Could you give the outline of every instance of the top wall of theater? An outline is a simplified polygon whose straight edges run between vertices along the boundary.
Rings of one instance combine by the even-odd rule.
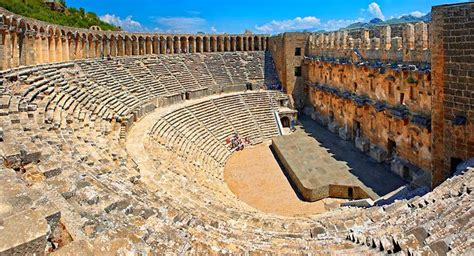
[[[411,62],[424,63],[428,63],[431,61],[430,50],[430,36],[431,24],[423,22],[378,26],[370,29],[366,28],[328,32],[306,33],[284,33],[271,38],[271,43],[272,51],[276,51],[279,45],[293,46],[290,48],[301,48],[302,55],[309,57],[328,57],[353,59],[358,57],[368,60],[394,61],[407,63]]]
[[[0,8],[0,70],[12,68],[20,66],[63,61],[110,56],[126,56],[131,55],[190,53],[211,52],[256,51],[266,50],[269,35],[248,33],[242,34],[169,34],[147,33],[136,33],[120,31],[102,31],[94,29],[84,29],[61,26],[24,17]]]

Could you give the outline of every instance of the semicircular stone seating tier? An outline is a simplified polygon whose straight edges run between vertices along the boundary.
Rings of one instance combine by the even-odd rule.
[[[272,113],[275,106],[271,98],[279,92],[267,91],[240,93],[232,92],[244,81],[264,85],[264,53],[210,53],[197,55],[153,56],[114,58],[110,60],[89,60],[32,66],[3,71],[1,75],[0,124],[0,153],[4,161],[0,166],[0,190],[7,199],[0,202],[5,206],[0,214],[5,223],[16,216],[45,209],[60,212],[60,225],[69,235],[67,245],[49,248],[58,252],[91,247],[98,253],[117,252],[210,253],[232,253],[327,254],[426,253],[450,252],[455,256],[472,248],[467,235],[472,234],[473,170],[450,179],[430,193],[384,206],[365,209],[344,207],[318,215],[303,217],[284,217],[261,212],[245,204],[232,194],[222,179],[222,167],[233,151],[225,145],[225,137],[236,132],[257,144],[279,134]],[[146,153],[144,160],[134,156],[141,153],[128,151],[128,146],[134,143],[132,136],[124,143],[128,131],[139,130],[153,113],[160,113],[150,126],[140,134],[148,139],[138,146]],[[145,158],[149,158],[149,168],[143,169]],[[57,235],[47,230],[48,237]],[[231,59],[240,64],[229,64]]]

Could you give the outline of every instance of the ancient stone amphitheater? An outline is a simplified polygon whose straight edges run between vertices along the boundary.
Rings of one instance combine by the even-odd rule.
[[[280,121],[275,117],[281,107],[290,107],[299,100],[279,90],[268,89],[287,85],[272,57],[278,49],[278,42],[266,35],[157,35],[83,30],[47,24],[0,10],[0,51],[2,70],[0,74],[0,151],[3,161],[0,165],[0,255],[55,254],[59,255],[126,254],[308,254],[364,255],[379,254],[421,255],[473,254],[473,204],[474,170],[469,168],[446,180],[428,193],[370,208],[342,207],[320,214],[301,217],[286,217],[257,210],[235,196],[224,181],[223,168],[234,151],[225,140],[236,133],[247,138],[252,146],[282,134]],[[473,9],[473,3],[439,8],[434,16],[459,15],[455,8]],[[472,25],[472,14],[465,10],[463,17],[467,15]],[[472,126],[473,114],[467,119]]]

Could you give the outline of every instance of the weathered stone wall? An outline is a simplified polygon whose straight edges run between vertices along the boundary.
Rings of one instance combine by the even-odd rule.
[[[311,103],[319,117],[326,119],[327,126],[331,123],[333,129],[345,139],[357,139],[368,140],[372,146],[384,150],[387,160],[394,156],[403,159],[416,166],[427,172],[431,169],[431,77],[429,72],[409,71],[375,68],[371,67],[306,60],[304,66],[304,77],[307,82],[308,94]],[[416,175],[409,175],[412,180]]]
[[[109,31],[101,31],[60,26],[16,15],[0,7],[0,70],[19,66],[91,58],[97,58],[105,56],[120,56],[154,54],[191,53],[214,52],[245,51],[258,51],[267,49],[268,35],[256,35],[249,33],[237,35],[222,34],[218,35],[193,34],[162,34],[136,33]]]
[[[304,80],[300,77],[295,76],[295,67],[301,67],[307,48],[309,33],[285,33],[272,37],[269,43],[269,50],[271,51],[280,80],[283,85],[286,92],[296,100],[295,104],[297,107],[302,104],[298,100],[304,98],[303,90]],[[296,48],[300,48],[300,55],[296,57]]]
[[[449,176],[459,161],[474,157],[474,35],[474,3],[467,3],[463,4],[438,6],[433,7],[433,40],[432,54],[433,76],[433,168],[433,186],[438,185]]]

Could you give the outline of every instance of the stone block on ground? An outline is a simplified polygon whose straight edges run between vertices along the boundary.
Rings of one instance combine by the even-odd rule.
[[[387,152],[378,146],[374,144],[371,144],[370,147],[369,153],[370,157],[374,159],[376,162],[381,163],[385,161],[387,157]]]
[[[328,125],[329,132],[330,130],[333,133],[337,133],[339,131],[339,127],[336,122],[330,122]]]
[[[355,144],[356,148],[363,152],[365,152],[369,151],[370,147],[370,143],[368,139],[361,137],[356,137],[355,140]]]

